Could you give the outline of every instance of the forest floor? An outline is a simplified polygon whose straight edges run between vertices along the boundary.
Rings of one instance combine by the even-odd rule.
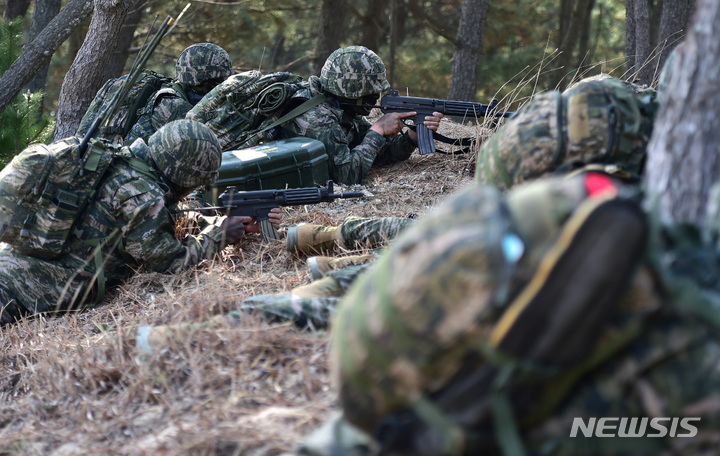
[[[286,252],[283,239],[266,243],[253,233],[239,244],[227,247],[219,256],[177,276],[140,272],[108,295],[103,306],[57,317],[38,317],[0,331],[0,455],[75,455],[96,454],[119,455],[275,455],[290,451],[337,407],[329,375],[327,331],[298,330],[292,323],[268,324],[255,315],[243,314],[234,324],[216,317],[215,324],[190,326],[162,350],[150,356],[137,350],[135,340],[138,327],[198,323],[229,312],[248,296],[286,292],[311,280],[304,258]],[[407,162],[372,171],[364,186],[339,187],[335,190],[362,190],[366,196],[360,200],[342,200],[312,206],[285,208],[282,233],[299,222],[337,225],[347,216],[421,216],[445,197],[473,180],[475,153],[460,155],[433,154],[422,156],[415,154]],[[444,121],[440,132],[453,137],[472,135],[480,142],[490,134],[487,129]]]

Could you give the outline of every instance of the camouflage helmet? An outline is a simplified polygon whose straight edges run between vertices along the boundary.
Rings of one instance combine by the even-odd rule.
[[[180,82],[192,87],[200,85],[206,81],[216,79],[224,79],[232,74],[232,63],[229,54],[221,47],[212,43],[197,43],[186,48],[180,55],[176,63],[176,79]]]
[[[175,186],[183,188],[193,188],[212,184],[217,179],[222,157],[222,152],[218,140],[209,127],[195,121],[183,119],[168,123],[150,137],[148,141],[149,155],[165,178]]]
[[[353,99],[360,98],[367,95],[379,94],[387,90],[391,87],[386,78],[386,72],[385,65],[377,54],[364,46],[349,46],[335,50],[327,59],[321,71],[320,82],[323,88],[328,92],[336,96]]]

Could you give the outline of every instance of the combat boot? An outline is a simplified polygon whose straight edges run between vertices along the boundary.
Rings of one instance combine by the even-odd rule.
[[[355,255],[343,257],[314,256],[307,259],[307,263],[310,270],[313,281],[320,279],[325,276],[326,273],[332,270],[341,269],[350,266],[364,264],[374,259],[376,255],[370,254],[363,255]]]
[[[296,226],[289,228],[286,240],[286,247],[289,252],[299,252],[307,254],[322,254],[326,252],[330,252],[338,248],[345,248],[340,227],[326,227],[321,225],[301,224]]]
[[[325,298],[340,297],[344,294],[344,290],[340,285],[338,281],[331,277],[326,277],[308,284],[293,288],[291,292],[292,296],[298,298]]]

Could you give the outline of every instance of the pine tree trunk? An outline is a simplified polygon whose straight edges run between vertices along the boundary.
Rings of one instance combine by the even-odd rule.
[[[143,8],[147,2],[142,0],[128,14],[118,36],[116,45],[109,63],[105,71],[104,80],[117,77],[125,73],[124,69],[129,55],[129,50],[132,44],[135,32],[143,16]]]
[[[339,47],[342,39],[345,35],[346,0],[323,0],[322,4],[320,24],[313,60],[313,74],[319,75],[323,65],[328,56]]]
[[[650,37],[650,19],[648,5],[648,0],[634,0],[635,34],[635,65],[634,63],[635,72],[630,79],[634,79],[644,84],[651,84],[654,69],[650,61],[651,50]]]
[[[387,15],[386,11],[388,6],[387,0],[369,0],[365,14],[362,19],[361,36],[360,44],[365,46],[374,51],[379,52],[380,45],[385,42],[385,32],[387,19]]]
[[[130,1],[118,2],[114,0],[95,0],[95,10],[85,40],[64,79],[59,98],[55,139],[65,138],[74,134],[85,112],[96,92],[102,84],[106,68],[112,54],[107,49],[114,49],[120,30],[134,2]]]
[[[662,217],[667,221],[700,224],[704,222],[704,213],[710,187],[720,179],[720,156],[717,145],[720,141],[720,93],[717,89],[717,76],[720,72],[720,42],[717,38],[720,34],[720,3],[715,0],[699,0],[694,23],[688,32],[683,45],[671,63],[672,75],[669,82],[667,101],[658,115],[648,150],[647,176],[647,188],[651,195],[656,197]]]
[[[475,101],[476,97],[477,72],[478,64],[482,48],[483,35],[486,22],[489,0],[464,0],[462,4],[461,17],[458,29],[455,50],[453,60],[448,98],[453,100],[468,101]]]
[[[93,6],[92,0],[72,0],[45,28],[35,40],[25,46],[21,55],[0,78],[0,113],[15,96],[34,76],[37,71],[45,64],[50,61],[52,55],[71,33],[73,29],[79,25],[84,18],[92,12]]]
[[[660,59],[658,63],[658,68],[662,68],[668,56],[672,50],[682,39],[685,34],[694,8],[695,0],[677,0],[671,1],[665,0],[663,4],[658,35],[658,46],[660,50]]]
[[[36,0],[28,39],[28,42],[33,41],[59,12],[61,7],[61,0]],[[27,89],[33,92],[44,90],[45,86],[50,62],[48,61],[40,67],[31,82],[27,85]]]
[[[634,0],[625,0],[626,13],[625,28],[626,35],[625,52],[625,78],[628,75],[634,74],[636,70],[635,64],[636,48],[636,43],[635,39],[636,35],[636,28],[634,10]]]
[[[7,0],[5,4],[5,8],[3,14],[3,18],[7,20],[11,20],[25,15],[31,3],[31,0]]]

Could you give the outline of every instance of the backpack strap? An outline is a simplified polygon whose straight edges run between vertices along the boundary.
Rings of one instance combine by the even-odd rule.
[[[327,97],[323,92],[305,101],[301,104],[255,134],[261,134],[296,117],[297,117],[313,108],[317,106],[327,99]]]

